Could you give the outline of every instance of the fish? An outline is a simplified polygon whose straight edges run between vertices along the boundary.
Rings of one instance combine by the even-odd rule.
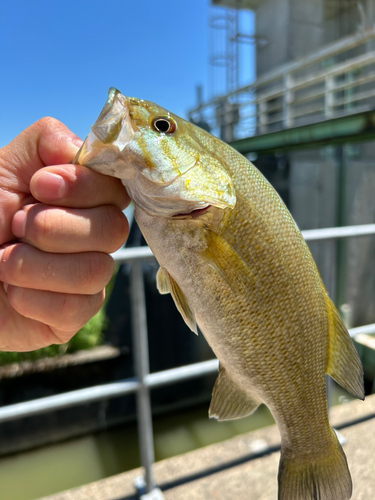
[[[251,162],[231,147],[206,131],[149,101],[125,96],[111,87],[106,103],[73,162],[121,180],[134,204],[134,217],[160,266],[156,278],[160,294],[170,294],[188,327],[196,333],[201,330],[219,361],[219,370],[209,409],[209,416],[224,421],[249,416],[262,402],[270,409],[281,433],[281,450],[278,477],[278,500],[348,500],[352,494],[352,483],[346,457],[328,418],[325,378],[326,373],[357,399],[364,399],[363,368],[350,336],[325,288],[309,249],[289,211],[277,193]]]

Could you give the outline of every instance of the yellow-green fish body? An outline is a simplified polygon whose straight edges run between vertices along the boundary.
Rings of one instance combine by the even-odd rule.
[[[352,485],[344,453],[328,421],[325,384],[325,373],[329,375],[355,396],[364,399],[362,367],[349,335],[327,294],[309,250],[288,210],[272,187],[249,161],[226,144],[190,123],[149,102],[125,97],[112,88],[107,103],[75,160],[100,172],[121,178],[135,204],[135,217],[160,266],[157,277],[159,292],[171,294],[186,323],[195,332],[197,323],[220,362],[219,375],[215,385],[209,413],[221,421],[250,415],[261,402],[269,407],[280,429],[282,444],[279,474],[279,500],[345,500],[351,497]]]

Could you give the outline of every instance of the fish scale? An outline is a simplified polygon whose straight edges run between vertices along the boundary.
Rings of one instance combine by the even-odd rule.
[[[287,208],[269,183],[249,161],[229,146],[201,129],[153,103],[125,96],[111,88],[107,103],[75,159],[77,163],[121,179],[135,205],[135,219],[160,265],[156,284],[161,293],[170,293],[189,328],[196,332],[197,323],[219,360],[219,372],[208,413],[219,420],[241,418],[250,414],[263,402],[269,407],[280,430],[282,444],[278,478],[279,484],[278,500],[348,500],[351,496],[352,484],[344,452],[329,424],[326,398],[325,377],[326,372],[356,397],[364,399],[362,367],[350,337],[325,289],[309,250]],[[156,126],[158,119],[168,123],[168,133],[160,132]]]

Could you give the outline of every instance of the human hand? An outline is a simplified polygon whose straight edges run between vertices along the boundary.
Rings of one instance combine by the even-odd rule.
[[[106,285],[112,276],[114,265],[113,260],[108,254],[118,249],[128,236],[128,223],[122,211],[129,203],[129,199],[119,179],[99,174],[84,167],[70,164],[82,142],[60,122],[52,118],[43,118],[29,127],[0,151],[0,280],[5,284],[0,289],[0,351],[29,351],[53,344],[65,343],[98,311],[104,299]]]

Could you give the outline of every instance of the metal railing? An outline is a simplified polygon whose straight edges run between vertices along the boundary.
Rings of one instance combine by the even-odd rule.
[[[144,481],[138,480],[136,484],[141,497],[145,500],[163,498],[160,491],[155,486],[152,469],[154,461],[154,455],[150,390],[154,388],[215,373],[218,371],[218,361],[216,359],[149,374],[149,358],[145,295],[141,261],[153,259],[153,254],[148,247],[121,249],[112,255],[117,263],[130,263],[132,330],[135,359],[135,377],[120,381],[65,393],[16,404],[0,407],[0,423],[31,416],[130,394],[135,392],[137,396],[137,416],[141,462],[144,469]],[[375,235],[375,224],[329,228],[301,231],[306,241],[328,240],[351,237],[370,235]],[[375,324],[350,329],[350,335],[354,337],[359,334],[370,334],[375,333]]]
[[[189,112],[189,118],[196,123],[207,123],[214,132],[227,142],[257,134],[263,134],[282,129],[302,125],[374,108],[375,86],[375,50],[370,50],[369,44],[375,37],[375,28],[372,27],[342,39],[294,62],[281,66],[259,78],[254,82],[221,96],[216,97],[206,103],[201,103]]]

